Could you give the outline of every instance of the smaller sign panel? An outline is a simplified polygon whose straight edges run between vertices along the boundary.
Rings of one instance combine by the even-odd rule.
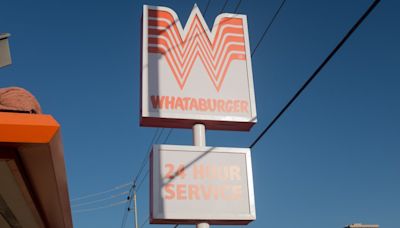
[[[234,148],[164,145],[154,145],[150,159],[151,169],[150,192],[150,224],[194,224],[206,220],[209,224],[230,225],[244,225],[256,219],[250,148]]]

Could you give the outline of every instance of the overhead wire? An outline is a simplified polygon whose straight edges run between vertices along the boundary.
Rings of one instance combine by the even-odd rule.
[[[74,202],[79,201],[81,200],[90,198],[101,195],[111,192],[116,191],[122,189],[131,185],[131,182],[126,183],[122,184],[121,184],[107,190],[95,193],[90,194],[83,196],[75,198],[71,200],[70,201],[70,202]]]
[[[278,8],[275,12],[275,13],[269,23],[264,30],[262,35],[258,42],[257,43],[255,47],[251,53],[252,58],[254,54],[257,50],[259,46],[264,39],[270,28],[274,22],[284,5],[286,1],[287,0],[283,0]]]
[[[150,219],[149,215],[144,222],[139,226],[139,228],[144,227]]]
[[[158,141],[164,130],[164,128],[163,127],[160,132],[160,127],[159,129],[158,127],[157,130],[152,139],[152,140],[149,145],[146,153],[143,159],[140,167],[139,170],[135,176],[133,183],[136,183],[137,180],[140,176],[143,171],[144,168],[147,163],[146,161],[148,160],[148,156],[151,151],[152,145],[156,142]]]
[[[234,10],[235,14],[237,12],[242,2],[242,0],[239,0]]]
[[[343,45],[362,23],[378,4],[381,0],[374,0],[368,8],[345,35],[333,49],[324,60],[318,67],[297,91],[286,104],[281,110],[264,129],[250,145],[249,148],[253,148],[259,141],[276,122],[282,115],[299,96],[316,77],[320,72],[332,58],[340,49]]]
[[[96,204],[96,203],[105,201],[119,197],[126,195],[128,195],[129,192],[127,191],[119,193],[118,194],[114,194],[110,196],[103,198],[87,202],[75,204],[71,205],[72,209],[76,208],[77,207],[88,206],[86,205]]]
[[[228,1],[229,0],[225,0],[224,4],[221,10],[220,9],[220,14],[224,11],[227,5]]]
[[[211,0],[208,0],[207,4],[206,5],[205,11],[203,15],[204,17],[206,13],[211,2]]]
[[[94,211],[104,209],[118,206],[122,204],[126,203],[127,200],[121,200],[123,201],[119,201],[115,203],[109,204],[105,206],[101,206],[87,209],[82,209],[74,211],[72,212],[75,213],[89,212]]]

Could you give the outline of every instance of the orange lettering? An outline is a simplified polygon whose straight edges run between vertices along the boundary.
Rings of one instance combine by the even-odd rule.
[[[217,107],[216,103],[216,100],[214,99],[207,99],[208,109],[213,112],[216,110],[216,105]]]
[[[194,179],[204,179],[204,169],[203,165],[195,165],[197,164],[193,165],[193,175]]]
[[[191,99],[190,106],[190,110],[194,110],[192,109],[198,110],[197,100],[195,99]]]
[[[207,109],[206,100],[202,98],[200,98],[199,101],[199,107],[201,111],[207,111]]]
[[[248,107],[248,102],[244,101],[241,101],[241,111],[245,113],[248,113],[249,112]]]
[[[165,108],[170,109],[174,109],[175,101],[175,97],[171,96],[172,97],[168,96],[165,96]]]
[[[186,97],[183,98],[184,106],[184,110],[188,110],[189,106],[189,100],[192,98]]]
[[[233,107],[232,106],[232,100],[228,100],[226,103],[226,111],[228,112],[232,112]]]
[[[229,170],[230,176],[230,180],[241,180],[240,169],[240,167],[238,166],[230,166],[230,172]]]
[[[165,168],[167,169],[167,174],[166,172],[165,178],[172,179],[174,178],[174,165],[170,163],[166,163],[168,164],[165,164]]]
[[[232,186],[232,200],[237,200],[241,198],[242,192],[242,186],[240,185],[236,185]]]
[[[176,189],[177,193],[177,199],[180,200],[186,200],[186,190],[185,192],[186,185],[184,184],[177,184],[177,189],[176,187],[177,191]]]
[[[158,109],[163,108],[164,102],[164,96],[161,96],[161,98],[158,96],[151,96],[151,99],[152,105],[154,109]]]
[[[168,193],[163,197],[167,200],[170,200],[174,198],[175,196],[174,189],[173,191],[174,185],[175,184],[168,183],[170,184],[166,184],[164,187],[166,193]]]
[[[242,101],[238,100],[235,100],[234,103],[234,112],[240,112],[240,102]]]
[[[201,185],[200,188],[202,194],[204,198],[204,200],[210,200],[210,198],[212,190],[212,186],[210,185],[207,186],[208,187],[206,190],[206,186],[203,185]]]
[[[196,185],[189,185],[188,188],[188,195],[189,200],[196,199],[194,200],[199,200],[200,198],[199,191],[199,187]]]
[[[218,111],[221,112],[225,112],[224,104],[224,100],[218,100]]]

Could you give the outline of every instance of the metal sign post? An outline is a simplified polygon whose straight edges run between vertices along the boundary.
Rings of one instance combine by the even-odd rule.
[[[195,124],[193,127],[193,145],[196,146],[206,146],[206,140],[205,129],[205,125],[203,124]],[[208,228],[211,226],[207,223],[198,223],[197,225],[196,223],[196,228]]]
[[[204,124],[203,124],[195,124],[193,127],[193,145],[196,146],[206,146],[205,126]]]

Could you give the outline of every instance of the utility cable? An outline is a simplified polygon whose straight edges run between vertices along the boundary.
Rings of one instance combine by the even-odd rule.
[[[137,186],[137,192],[139,192],[140,188],[145,180],[147,179],[145,178],[149,175],[149,171],[150,171],[148,168],[147,170],[143,177]],[[162,144],[168,143],[167,142],[170,136],[173,131],[173,130],[174,129],[170,128],[168,133],[167,134],[167,135],[164,140]]]
[[[147,163],[148,155],[150,152],[153,144],[158,141],[164,130],[164,127],[160,132],[160,130],[158,127],[153,137],[151,142],[148,147],[147,152],[145,155],[145,156],[142,161],[141,165],[138,172],[135,176],[133,183],[136,184],[136,182],[139,177],[143,171],[144,168]]]
[[[211,0],[208,0],[207,4],[206,5],[205,11],[204,12],[203,17],[205,17],[206,13],[211,2]]]
[[[149,174],[149,170],[147,170],[147,171],[137,186],[137,193],[139,191],[142,185],[146,179]]]
[[[138,227],[140,228],[145,226],[146,224],[150,219],[150,217],[146,217],[148,218]]]
[[[242,0],[239,0],[235,8],[234,13],[238,13],[237,12],[241,4]]]
[[[72,202],[79,201],[84,199],[91,198],[96,196],[103,195],[103,194],[119,190],[131,185],[131,182],[127,182],[129,183],[126,183],[119,185],[107,190],[91,194],[75,198],[70,201]]]
[[[126,191],[124,192],[123,192],[109,196],[109,197],[104,198],[91,201],[77,204],[71,205],[72,208],[74,208],[88,205],[95,204],[99,202],[101,202],[116,198],[121,196],[128,195],[128,193],[130,192]]]
[[[304,90],[315,78],[319,73],[331,59],[337,52],[360,25],[380,2],[380,0],[374,0],[367,10],[363,14],[346,34],[324,60],[308,79],[300,88],[281,110],[273,119],[255,140],[250,144],[250,148],[253,148],[266,133],[275,123],[289,107],[299,96]]]
[[[220,12],[220,14],[223,13],[223,12],[225,9],[227,5],[228,1],[229,0],[225,0],[224,4]]]
[[[274,22],[278,15],[284,5],[286,1],[287,0],[283,0],[278,8],[275,13],[271,20],[265,29],[261,37],[257,43],[251,54],[252,57],[261,43],[264,39],[270,28]]]
[[[104,206],[96,207],[94,208],[84,209],[73,211],[75,213],[89,212],[98,210],[103,209],[114,207],[118,206],[127,202],[127,200],[121,200],[123,201],[119,201],[115,203],[114,203]]]

